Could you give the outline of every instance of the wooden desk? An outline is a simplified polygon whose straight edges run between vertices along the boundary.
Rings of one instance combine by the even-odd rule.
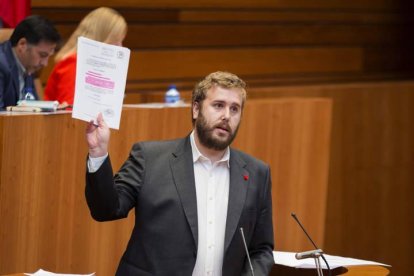
[[[384,276],[389,275],[390,271],[388,268],[382,266],[374,265],[365,265],[367,266],[362,266],[340,267],[332,270],[332,275],[361,276]],[[279,265],[275,265],[271,272],[270,276],[277,276],[281,275],[286,276],[313,276],[317,275],[316,270],[312,269],[297,269]],[[328,275],[326,270],[324,270],[324,275]]]
[[[389,275],[390,271],[388,268],[380,266],[357,266],[353,267],[347,267],[347,275],[365,275],[369,276],[380,275]]]
[[[87,273],[96,272],[98,276],[113,275],[129,238],[134,222],[133,216],[123,220],[101,223],[92,220],[84,198],[84,180],[87,149],[84,136],[85,122],[72,119],[70,114],[57,115],[0,115],[0,274],[15,273],[21,271],[35,271],[40,268],[61,273]],[[294,210],[300,217],[318,244],[323,245],[330,134],[331,101],[326,99],[307,99],[248,101],[239,133],[234,146],[268,162],[272,170],[274,221],[277,250],[304,251],[308,246],[308,242],[289,214]],[[191,128],[190,108],[157,109],[139,108],[124,108],[120,130],[112,132],[110,151],[113,168],[117,170],[127,157],[132,144],[137,141],[174,138],[187,135]]]
[[[342,275],[346,274],[346,276],[384,276],[389,275],[389,269],[381,266],[357,266],[355,267],[346,267],[348,268],[343,267],[333,270],[332,275]],[[296,269],[282,266],[278,265],[275,265],[274,268],[269,276],[281,276],[279,275],[288,276],[315,276],[317,271],[309,269]],[[25,276],[22,272],[17,274],[8,274],[2,276]]]

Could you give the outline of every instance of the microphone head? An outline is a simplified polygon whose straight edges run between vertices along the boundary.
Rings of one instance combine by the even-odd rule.
[[[302,252],[296,253],[295,256],[296,259],[299,260],[310,258],[317,258],[323,254],[323,251],[320,249],[315,249],[317,250],[313,250]]]

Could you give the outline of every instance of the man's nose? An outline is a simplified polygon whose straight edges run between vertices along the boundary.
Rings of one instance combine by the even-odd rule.
[[[40,64],[42,67],[46,67],[48,63],[48,59],[50,58],[46,57],[48,58],[44,58],[40,60]]]
[[[223,111],[222,119],[225,120],[229,120],[230,116],[230,108],[224,108]]]

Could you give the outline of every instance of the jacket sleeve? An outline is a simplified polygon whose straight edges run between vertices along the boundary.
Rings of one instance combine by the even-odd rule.
[[[88,206],[93,218],[98,221],[104,221],[113,220],[126,217],[131,209],[135,207],[137,198],[143,181],[144,169],[144,157],[140,146],[136,143],[133,147],[128,158],[122,166],[118,173],[114,176],[109,156],[97,171],[93,173],[86,172],[86,181],[85,194]]]

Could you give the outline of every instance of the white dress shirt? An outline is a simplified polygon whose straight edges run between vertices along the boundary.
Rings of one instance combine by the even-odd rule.
[[[108,154],[107,152],[104,156],[100,157],[98,157],[94,158],[89,156],[88,159],[87,165],[88,167],[88,171],[89,173],[93,173],[97,171],[104,162],[108,156]]]
[[[208,275],[221,276],[224,252],[224,246],[229,190],[229,164],[230,152],[228,147],[222,159],[213,163],[207,158],[200,153],[195,143],[193,131],[190,136],[193,156],[195,181],[197,200],[198,232],[198,247],[196,263],[192,276],[203,276]]]

